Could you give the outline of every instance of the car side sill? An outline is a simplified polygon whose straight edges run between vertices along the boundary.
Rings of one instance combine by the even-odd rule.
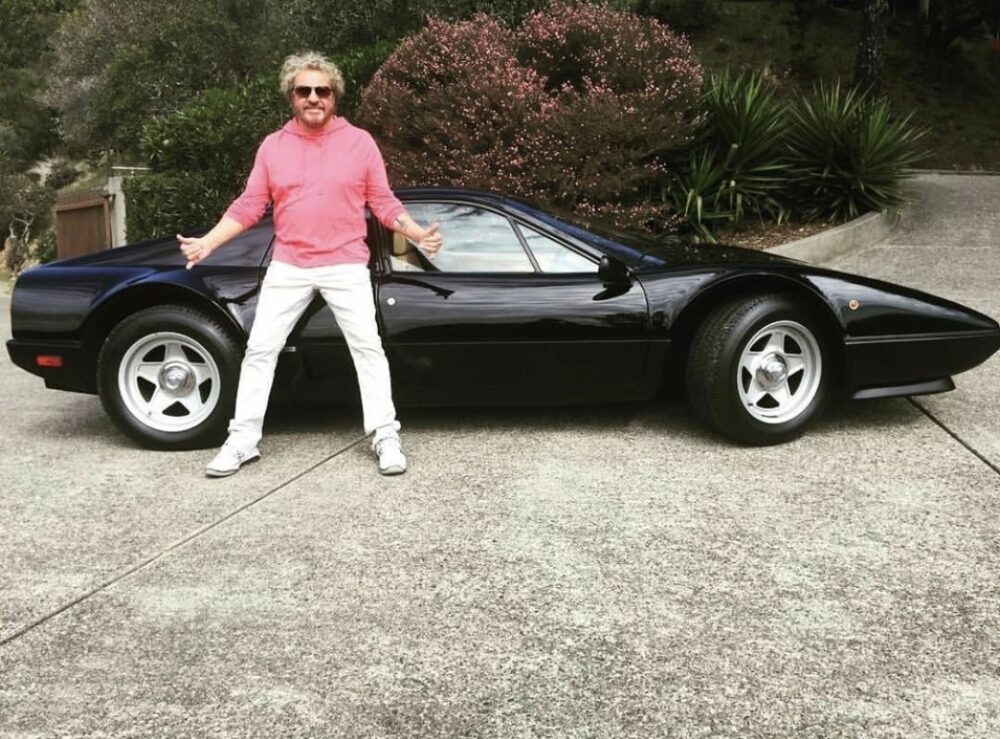
[[[859,390],[852,395],[852,399],[857,400],[902,396],[923,395],[945,392],[956,389],[952,378],[947,377],[932,381],[910,384]]]

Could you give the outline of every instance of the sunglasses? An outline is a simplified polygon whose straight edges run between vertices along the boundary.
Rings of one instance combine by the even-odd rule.
[[[293,91],[296,96],[303,99],[309,98],[314,91],[319,99],[326,99],[331,97],[333,92],[331,86],[310,86],[301,85],[293,87]]]

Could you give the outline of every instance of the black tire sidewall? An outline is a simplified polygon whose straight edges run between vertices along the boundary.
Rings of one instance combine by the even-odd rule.
[[[100,397],[106,412],[125,434],[147,448],[167,450],[197,449],[217,445],[224,439],[227,425],[233,412],[242,348],[232,332],[219,321],[199,310],[183,306],[159,306],[143,310],[121,321],[109,334],[100,352],[97,369],[97,382]],[[183,334],[200,343],[211,355],[218,368],[221,380],[219,401],[208,417],[198,425],[185,431],[167,432],[151,428],[135,417],[126,407],[118,388],[118,374],[121,362],[129,348],[146,336],[167,331]]]

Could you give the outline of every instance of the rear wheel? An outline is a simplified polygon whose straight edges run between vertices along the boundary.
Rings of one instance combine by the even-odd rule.
[[[701,417],[724,434],[740,442],[757,445],[781,443],[799,435],[808,423],[821,413],[828,396],[830,368],[819,325],[801,305],[784,295],[769,294],[742,298],[722,306],[708,316],[694,337],[686,369],[686,382],[692,405]]]
[[[227,423],[232,414],[239,373],[241,345],[220,321],[198,310],[182,306],[158,306],[141,311],[125,319],[112,330],[101,351],[98,363],[98,389],[105,410],[122,431],[146,447],[161,449],[191,449],[215,445],[224,438]]]

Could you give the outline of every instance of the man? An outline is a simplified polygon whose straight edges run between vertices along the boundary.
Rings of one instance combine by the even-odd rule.
[[[366,246],[365,203],[383,224],[413,241],[431,256],[443,243],[436,224],[424,229],[411,218],[389,188],[383,160],[372,136],[336,115],[337,100],[344,94],[344,81],[338,69],[322,55],[308,52],[286,58],[281,73],[281,86],[290,101],[294,117],[279,130],[266,137],[259,148],[245,189],[210,232],[199,238],[177,237],[191,269],[216,249],[257,221],[272,201],[276,236],[271,263],[262,285],[255,318],[241,370],[235,410],[226,443],[205,469],[209,477],[223,477],[237,472],[241,465],[259,458],[259,442],[277,358],[296,322],[318,290],[332,310],[347,342],[358,377],[366,434],[371,434],[381,474],[402,474],[406,468],[392,396],[389,370],[377,328]]]

